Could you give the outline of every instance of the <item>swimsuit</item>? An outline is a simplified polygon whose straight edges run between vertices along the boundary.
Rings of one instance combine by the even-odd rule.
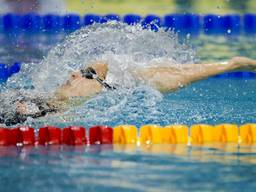
[[[18,100],[20,102],[24,102],[28,104],[28,111],[32,113],[24,114],[22,114],[16,111],[17,112],[11,113],[1,113],[0,116],[0,123],[9,126],[25,122],[29,117],[34,118],[42,117],[49,113],[53,112],[57,112],[57,109],[53,108],[50,107],[47,102],[46,102],[42,99],[41,98],[28,100],[23,98],[22,100]],[[14,103],[14,105],[16,101],[17,103],[17,99]]]

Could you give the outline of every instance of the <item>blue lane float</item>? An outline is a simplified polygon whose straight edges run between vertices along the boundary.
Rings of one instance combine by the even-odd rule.
[[[65,15],[63,18],[63,29],[68,32],[70,32],[80,29],[81,25],[81,20],[79,15],[75,14],[67,14],[69,15]]]
[[[221,26],[222,34],[235,35],[236,33],[236,35],[240,33],[241,22],[241,18],[240,15],[226,15],[221,17]]]
[[[193,14],[172,14],[164,16],[163,26],[167,29],[169,30],[169,29],[173,30],[178,33],[185,34],[190,34],[195,35],[199,34],[200,30],[200,19],[199,15]]]
[[[220,16],[209,14],[210,15],[206,15],[203,19],[203,27],[205,34],[216,34],[220,33],[221,25],[220,18],[221,20]]]
[[[2,20],[3,24],[2,22],[3,31],[6,32],[15,31],[19,30],[20,26],[20,16],[15,14],[8,14],[4,15]]]
[[[183,17],[183,29],[184,33],[189,34],[187,33],[194,35],[198,35],[200,31],[200,19],[199,15],[193,14],[184,14]]]
[[[0,83],[2,83],[6,82],[9,77],[9,73],[8,66],[4,64],[0,63]]]
[[[224,16],[210,15],[206,15],[204,18],[203,29],[204,27],[204,32],[207,34],[218,34],[233,35],[237,35],[240,33],[241,29],[241,17],[238,15],[228,15]]]
[[[142,17],[140,15],[132,14],[128,14],[124,16],[123,21],[125,23],[129,25],[135,25],[141,22]]]
[[[45,15],[42,20],[42,29],[47,32],[57,32],[61,31],[62,27],[61,18],[59,15],[47,14],[49,15]]]
[[[196,14],[169,14],[162,17],[150,14],[144,17],[136,14],[128,14],[122,17],[116,14],[100,15],[92,14],[88,14],[82,17],[76,14],[68,14],[63,16],[55,15],[38,15],[34,13],[29,13],[25,15],[20,15],[10,13],[0,16],[0,30],[6,32],[45,32],[43,31],[52,32],[64,31],[71,32],[81,28],[83,26],[87,26],[96,23],[104,23],[111,20],[122,21],[130,25],[141,24],[145,28],[149,28],[156,32],[159,27],[163,27],[166,29],[171,29],[179,33],[197,35],[203,30],[205,34],[235,35],[239,35],[241,32],[250,33],[256,33],[256,14],[246,14],[243,16],[235,14],[225,15],[220,16],[218,15],[210,14],[203,16]]]
[[[13,65],[8,68],[8,70],[9,76],[10,76],[14,74],[19,72],[21,68],[21,62],[15,62]]]
[[[5,83],[8,79],[10,77],[14,74],[19,72],[21,68],[21,63],[19,62],[15,62],[13,65],[9,66],[5,65],[7,64],[0,63],[0,83]]]
[[[145,17],[141,24],[144,29],[151,29],[151,30],[156,32],[156,30],[157,32],[160,26],[161,28],[161,18],[155,15],[149,15]]]
[[[104,16],[98,16],[99,18],[100,19],[96,22],[94,23],[105,23],[111,21],[120,21],[120,16],[116,14],[108,14]]]
[[[174,32],[179,32],[179,30],[180,30],[182,26],[181,25],[181,18],[179,14],[172,14],[164,16],[164,21],[163,25],[166,29],[170,29],[176,31]]]
[[[256,15],[254,14],[246,14],[245,13],[243,22],[244,24],[244,29],[246,33],[256,33]]]
[[[91,14],[87,14],[89,15],[85,15],[83,21],[84,26],[85,26],[91,25],[95,23],[100,23],[101,17],[99,15]]]
[[[41,17],[39,15],[35,14],[30,13],[32,14],[28,14],[21,16],[21,26],[20,26],[22,31],[29,32],[39,32],[41,29]]]
[[[228,79],[237,79],[235,78],[240,79],[255,79],[256,77],[256,73],[252,72],[232,72],[228,73],[225,73],[211,77],[213,78]]]
[[[119,15],[115,14],[108,14],[104,16],[105,20],[108,21],[120,21],[121,19]]]

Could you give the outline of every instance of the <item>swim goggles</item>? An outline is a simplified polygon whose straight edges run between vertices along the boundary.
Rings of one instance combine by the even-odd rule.
[[[98,76],[96,72],[92,67],[89,67],[85,69],[81,69],[80,71],[83,77],[87,79],[94,79],[98,81],[101,85],[107,89],[112,90],[116,89],[115,87],[110,85],[100,78]]]

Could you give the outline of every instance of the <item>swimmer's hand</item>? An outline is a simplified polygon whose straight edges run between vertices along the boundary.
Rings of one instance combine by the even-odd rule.
[[[5,117],[5,115],[2,115],[2,118],[0,119],[0,123],[4,123],[5,125],[9,126],[25,122],[29,117],[33,118],[37,118],[45,116],[47,113],[56,112],[57,112],[57,109],[52,108],[46,109],[38,107],[37,108],[32,110],[28,108],[31,108],[31,106],[29,107],[27,103],[22,101],[17,101],[16,104],[16,113],[13,114],[13,115]]]
[[[27,106],[25,102],[17,101],[16,104],[16,112],[20,114],[27,114],[28,112]]]
[[[16,110],[17,114],[24,115],[22,116],[34,117],[32,116],[38,117],[45,116],[47,113],[52,112],[56,112],[57,110],[57,108],[53,107],[49,108],[45,108],[41,106],[38,106],[32,103],[28,103],[20,101],[17,101],[16,104]]]
[[[232,57],[234,58],[230,59],[228,63],[229,63],[235,66],[235,69],[240,70],[252,71],[256,71],[256,60],[251,59],[246,57]]]

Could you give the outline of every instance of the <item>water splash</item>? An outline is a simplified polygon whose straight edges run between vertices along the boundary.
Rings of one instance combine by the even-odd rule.
[[[124,77],[129,77],[129,74],[124,72],[133,67],[145,66],[154,63],[154,60],[170,60],[174,63],[180,63],[193,62],[194,58],[194,52],[188,46],[180,44],[176,35],[172,31],[166,32],[163,29],[156,33],[149,30],[144,30],[139,26],[130,26],[116,22],[110,22],[105,24],[96,24],[90,27],[84,28],[72,34],[63,42],[50,51],[48,55],[32,74],[32,78],[35,86],[39,91],[52,91],[66,80],[71,71],[75,71],[81,69],[86,65],[97,60],[101,60],[106,61],[109,65],[110,75],[114,76],[123,83],[128,81],[124,81]]]
[[[28,86],[33,87],[33,93],[38,95],[49,95],[49,93],[53,93],[56,88],[65,82],[71,72],[76,71],[93,62],[99,60],[107,62],[109,66],[109,71],[107,81],[113,82],[121,85],[122,89],[112,92],[105,92],[89,100],[79,107],[70,110],[60,117],[55,116],[47,118],[47,122],[93,122],[99,124],[104,124],[110,122],[131,122],[136,120],[143,113],[148,113],[147,119],[143,120],[150,122],[154,121],[155,115],[160,113],[155,107],[162,97],[159,92],[145,85],[138,85],[128,70],[135,67],[143,67],[151,65],[155,65],[161,61],[166,61],[170,65],[173,63],[192,63],[195,59],[195,52],[188,46],[179,42],[176,34],[171,31],[165,31],[161,29],[156,33],[149,30],[144,30],[139,26],[130,26],[116,22],[111,22],[104,24],[96,24],[90,27],[84,28],[72,34],[61,43],[51,50],[47,56],[40,64],[35,65],[25,65],[22,72],[8,81],[7,89],[17,85],[22,88]],[[40,122],[32,120],[28,122]]]

